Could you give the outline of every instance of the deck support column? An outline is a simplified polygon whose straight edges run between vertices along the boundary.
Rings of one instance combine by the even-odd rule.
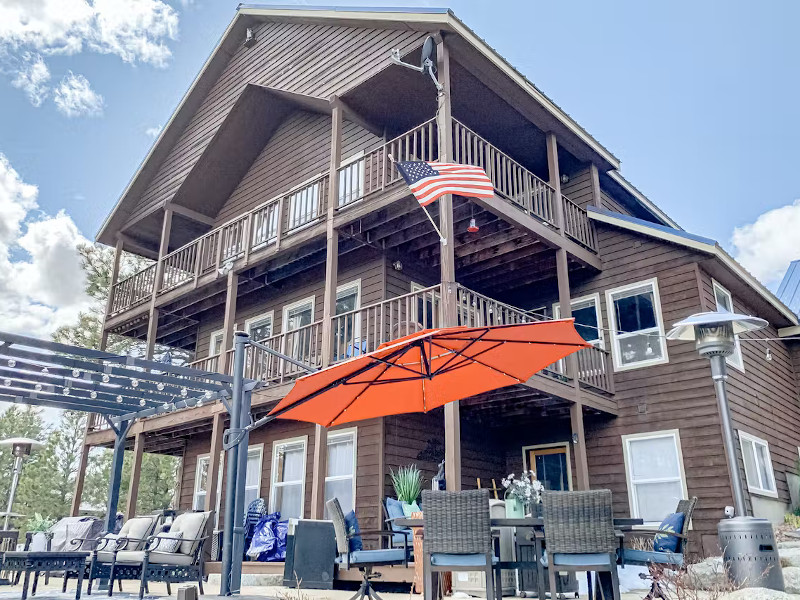
[[[117,426],[116,436],[113,453],[109,483],[109,487],[108,500],[106,510],[106,532],[113,532],[115,527],[121,484],[125,446],[127,434],[134,420],[121,421]]]
[[[548,168],[549,184],[555,192],[553,200],[556,220],[556,225],[560,234],[564,236],[564,229],[565,225],[563,201],[561,194],[561,190],[560,171],[558,157],[558,146],[556,137],[554,133],[548,132],[546,138],[546,144]]]
[[[445,327],[457,326],[456,296],[457,292],[454,256],[454,236],[453,197],[449,194],[439,198],[439,226],[444,239],[440,245],[441,260],[440,264],[442,295],[441,299],[442,315],[441,325]],[[439,160],[446,162],[453,161],[453,141],[449,49],[441,39],[437,45],[438,62],[437,67],[439,80],[443,88],[438,97],[437,123]],[[461,447],[460,424],[460,406],[458,401],[449,403],[444,406],[445,450],[445,472],[447,490],[461,490]]]
[[[222,449],[225,418],[225,413],[221,412],[214,415],[209,455],[209,465],[207,475],[206,496],[204,502],[203,510],[208,511],[217,510],[217,498],[220,491],[218,488],[219,475],[221,466],[220,459]]]
[[[136,516],[136,509],[143,455],[144,437],[144,433],[140,432],[135,435],[134,441],[133,462],[131,467],[131,471],[127,501],[126,514],[126,519],[130,519]]]
[[[599,172],[597,166],[592,162],[589,167],[590,171],[590,175],[592,195],[592,204],[598,208],[602,208],[602,199],[599,180]]]
[[[226,296],[223,329],[223,338],[217,367],[221,373],[229,373],[229,366],[227,363],[228,352],[233,349],[234,328],[236,317],[239,275],[232,271],[227,274]]]
[[[158,294],[161,288],[163,278],[164,266],[164,258],[169,252],[169,244],[171,233],[171,228],[173,211],[169,208],[165,208],[163,217],[162,228],[158,259],[153,286],[152,294],[150,305],[145,358],[152,360],[156,343],[158,319],[159,315],[158,310],[155,305]]]
[[[88,464],[89,453],[92,447],[85,443],[86,435],[88,431],[88,419],[92,416],[87,414],[87,428],[84,435],[84,441],[81,448],[81,453],[79,461],[78,470],[76,476],[74,492],[71,507],[70,516],[79,516],[83,490],[85,482],[85,478]]]
[[[583,412],[583,405],[579,400],[570,405],[570,417],[572,436],[572,447],[574,452],[576,472],[575,483],[576,490],[589,490],[590,488],[588,473],[588,462],[586,449]]]
[[[107,301],[104,316],[104,326],[101,335],[100,345],[99,350],[105,350],[107,346],[109,334],[105,327],[105,320],[110,313],[113,305],[114,288],[118,281],[119,277],[119,273],[123,248],[123,241],[121,237],[118,237],[115,247],[114,260],[112,265],[111,278],[109,285]]]

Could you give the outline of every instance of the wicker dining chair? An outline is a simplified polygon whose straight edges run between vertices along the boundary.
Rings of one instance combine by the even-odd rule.
[[[620,600],[619,582],[616,564],[616,552],[619,542],[613,523],[612,500],[611,490],[594,490],[590,491],[562,492],[546,491],[542,493],[543,520],[551,596],[555,598],[556,584],[556,572],[588,572],[591,590],[591,572],[597,572],[596,592],[601,585],[604,600]]]
[[[424,537],[423,548],[424,585],[427,598],[434,597],[431,584],[433,572],[466,571],[484,571],[486,579],[486,600],[494,600],[495,594],[493,573],[496,560],[493,550],[489,505],[489,491],[484,489],[455,492],[426,490],[422,492]],[[497,573],[498,582],[501,576]]]

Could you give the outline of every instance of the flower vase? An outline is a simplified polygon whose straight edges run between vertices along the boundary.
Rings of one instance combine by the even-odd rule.
[[[514,495],[505,495],[505,506],[506,518],[524,518],[524,504],[521,499]]]

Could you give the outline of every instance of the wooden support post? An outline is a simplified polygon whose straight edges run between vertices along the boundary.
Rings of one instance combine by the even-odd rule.
[[[592,196],[592,204],[598,208],[602,208],[602,199],[599,180],[599,172],[597,167],[594,163],[590,163],[590,172]]]
[[[338,172],[341,162],[343,113],[341,105],[334,96],[332,103],[332,113],[331,146],[328,195],[327,203],[326,238],[327,253],[326,260],[322,334],[322,367],[326,367],[332,363],[334,339],[332,323],[336,308],[336,291],[338,283],[338,232],[334,227],[335,210],[338,203]],[[315,429],[312,474],[311,519],[321,519],[324,513],[325,493],[325,479],[327,475],[327,429],[317,425]]]
[[[160,312],[158,308],[151,307],[149,314],[149,317],[147,331],[145,357],[147,359],[152,359],[154,354],[157,332],[158,323]]]
[[[105,323],[105,318],[110,314],[113,304],[114,288],[118,281],[122,254],[123,250],[123,239],[118,237],[115,247],[115,252],[111,275],[111,280],[109,286],[108,295],[104,317],[104,325]],[[104,350],[107,342],[107,333],[104,327],[103,338],[101,341],[101,350]]]
[[[136,514],[136,509],[143,455],[144,437],[144,433],[140,432],[135,435],[132,466],[128,491],[126,514],[126,519],[132,519]]]
[[[565,223],[563,202],[561,194],[560,170],[559,168],[557,139],[554,133],[549,132],[546,137],[549,184],[555,191],[554,205],[556,220],[556,227],[563,236]]]
[[[574,452],[576,472],[575,482],[577,490],[589,490],[590,488],[588,473],[588,463],[586,447],[584,427],[583,408],[582,404],[579,400],[570,405],[570,415],[571,429],[573,437],[572,442],[572,447]]]
[[[221,458],[223,443],[223,437],[226,412],[215,413],[213,420],[212,431],[210,444],[209,465],[207,474],[206,493],[203,510],[208,511],[217,510],[217,497],[222,492],[218,488],[219,476],[221,465],[220,456]]]
[[[75,483],[75,487],[71,507],[70,516],[79,516],[83,490],[85,482],[85,478],[88,464],[88,458],[91,447],[85,443],[86,433],[84,435],[84,442],[81,449],[81,453]],[[88,418],[92,415],[87,415],[87,433],[88,431]]]
[[[442,289],[442,326],[457,326],[456,296],[457,292],[454,255],[453,206],[452,194],[439,198],[439,226],[446,243],[440,244],[441,261],[440,266]],[[447,162],[453,160],[453,141],[449,50],[443,40],[439,40],[437,49],[438,63],[437,67],[439,79],[443,89],[438,98],[437,121],[439,160]],[[451,402],[444,406],[445,447],[445,473],[447,490],[461,490],[461,458],[460,407],[458,402]]]
[[[233,271],[230,271],[227,276],[225,308],[223,326],[223,338],[220,358],[217,366],[224,372],[227,367],[227,352],[233,348],[233,338],[236,316],[239,275]]]
[[[169,208],[165,208],[163,217],[161,237],[159,249],[159,253],[150,305],[145,358],[152,359],[155,347],[157,334],[158,314],[158,310],[155,306],[156,299],[163,280],[164,264],[164,258],[169,252],[169,244],[173,211]]]

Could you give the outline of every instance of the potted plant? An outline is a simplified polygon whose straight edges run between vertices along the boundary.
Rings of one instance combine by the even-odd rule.
[[[392,481],[398,501],[402,502],[404,514],[408,516],[420,510],[417,501],[422,489],[423,477],[421,472],[416,465],[411,465],[406,467],[400,467],[397,472],[390,471]]]
[[[532,513],[534,506],[541,501],[541,493],[544,488],[541,482],[537,480],[534,471],[523,471],[518,479],[513,473],[502,479],[502,484],[506,491],[504,497],[506,514],[507,518],[522,518],[527,514]]]
[[[30,547],[30,551],[45,551],[47,548],[48,531],[55,525],[55,520],[49,517],[44,517],[39,513],[35,513],[33,518],[28,519],[27,524],[27,531],[33,533]]]

